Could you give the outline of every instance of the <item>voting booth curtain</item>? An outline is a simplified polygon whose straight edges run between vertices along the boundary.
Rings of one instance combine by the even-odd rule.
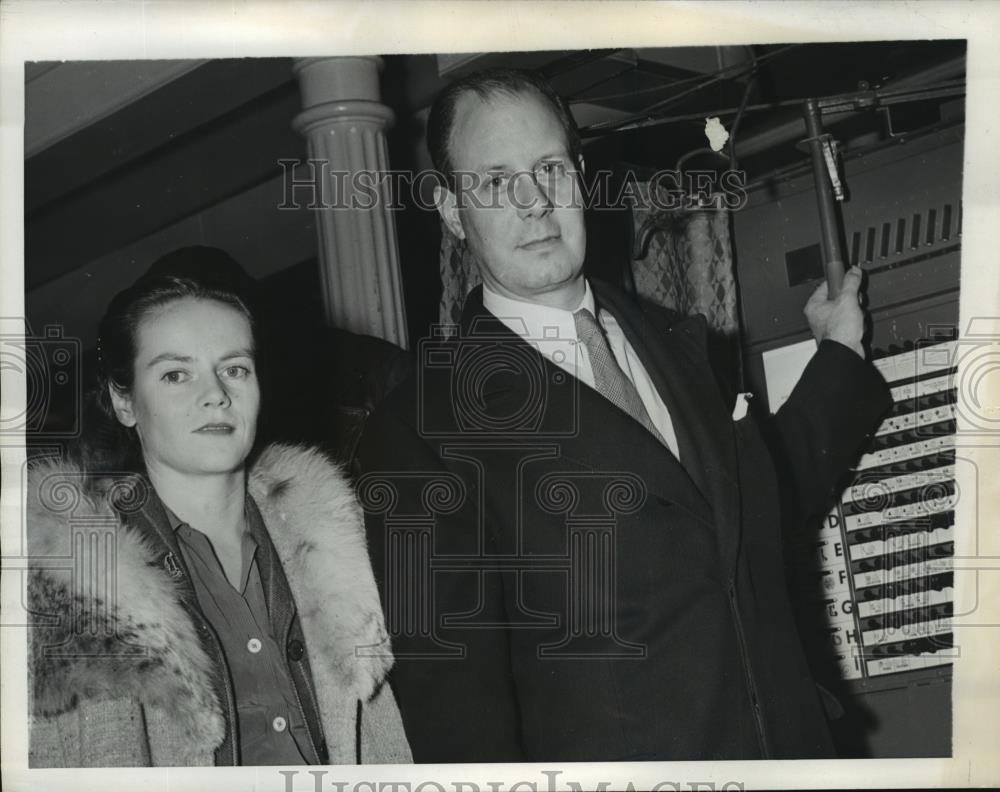
[[[441,224],[442,239],[440,254],[440,273],[442,284],[442,293],[439,311],[439,321],[441,325],[458,325],[466,297],[471,290],[482,282],[473,258],[464,241],[453,235],[442,219]]]
[[[637,293],[646,299],[686,315],[700,313],[708,319],[709,327],[718,334],[727,338],[735,338],[738,333],[737,291],[734,272],[729,210],[717,207],[718,201],[708,201],[709,205],[692,208],[667,209],[671,204],[664,195],[658,200],[651,196],[649,183],[639,183],[633,215],[633,248],[631,258],[632,275]]]

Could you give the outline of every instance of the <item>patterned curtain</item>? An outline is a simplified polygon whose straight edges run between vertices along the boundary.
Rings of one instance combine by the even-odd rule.
[[[633,211],[634,246],[632,253],[632,273],[637,293],[648,300],[685,314],[701,313],[707,317],[711,329],[727,338],[736,338],[739,329],[736,287],[730,233],[730,219],[728,210],[709,206],[704,208],[669,210],[654,206],[650,200],[649,183],[639,183],[637,192],[637,203]]]
[[[442,286],[442,293],[439,312],[439,320],[442,325],[459,325],[466,296],[471,290],[482,282],[473,257],[469,251],[464,241],[454,236],[442,220],[441,224],[442,238],[440,254],[440,271]]]

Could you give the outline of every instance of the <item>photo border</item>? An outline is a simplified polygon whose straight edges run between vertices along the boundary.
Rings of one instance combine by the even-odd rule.
[[[298,56],[785,43],[792,42],[967,38],[968,52],[960,328],[977,318],[993,338],[1000,336],[1000,269],[994,236],[1000,225],[1000,151],[995,142],[1000,126],[1000,59],[995,51],[1000,35],[1000,7],[996,3],[946,2],[627,2],[344,2],[35,2],[11,0],[0,6],[0,169],[3,173],[0,239],[3,245],[0,317],[24,316],[23,138],[25,61]],[[996,664],[1000,618],[1000,575],[985,562],[984,571],[956,573],[956,601],[978,601],[981,609],[966,630],[956,618],[956,640],[963,648],[954,670],[953,758],[945,759],[642,763],[368,766],[335,768],[322,778],[322,790],[392,789],[392,782],[408,782],[410,789],[468,791],[479,789],[558,789],[608,782],[608,788],[662,789],[783,788],[942,786],[1000,785],[1000,680]],[[26,638],[24,629],[7,628],[0,634],[3,656],[2,714],[3,780],[7,789],[205,789],[320,790],[305,767],[289,778],[291,768],[101,769],[26,770],[27,740]],[[1000,500],[1000,449],[995,444],[965,450],[981,471],[979,504],[960,504],[955,557],[980,557],[1000,566],[1000,532],[985,530]],[[4,549],[20,543],[22,448],[2,447],[0,519]],[[0,372],[4,412],[25,408],[24,382],[7,371]],[[967,530],[975,506],[988,523],[978,532]],[[19,575],[3,575],[3,606],[9,606],[13,579]],[[1000,403],[1000,392],[983,393],[991,409]]]

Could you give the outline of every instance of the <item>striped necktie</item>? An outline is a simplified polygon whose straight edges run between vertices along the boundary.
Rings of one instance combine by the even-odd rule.
[[[592,313],[585,307],[573,313],[578,338],[587,348],[594,376],[596,390],[620,409],[640,423],[666,447],[666,442],[651,420],[633,383],[624,373],[613,354],[603,331]]]

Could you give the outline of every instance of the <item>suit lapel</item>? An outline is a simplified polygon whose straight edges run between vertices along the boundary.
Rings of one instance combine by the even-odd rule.
[[[731,416],[722,399],[708,359],[704,317],[695,315],[670,323],[667,312],[656,313],[642,308],[603,284],[591,281],[591,285],[601,306],[613,314],[648,372],[668,409],[678,440],[682,460],[692,478],[711,503],[718,526],[739,525],[739,496],[735,439]]]
[[[560,456],[591,469],[628,471],[640,476],[650,495],[684,509],[703,522],[712,523],[712,509],[708,500],[675,456],[638,422],[612,404],[595,390],[569,376],[482,307],[480,289],[472,292],[467,300],[463,317],[463,340],[488,337],[498,343],[516,345],[538,365],[549,385],[546,391],[543,420],[537,436],[550,436],[559,443]],[[499,371],[489,378],[481,396],[488,409],[498,415],[511,415],[524,408],[529,388],[526,378],[510,371]],[[576,415],[577,431],[570,434],[563,433],[569,415]]]

